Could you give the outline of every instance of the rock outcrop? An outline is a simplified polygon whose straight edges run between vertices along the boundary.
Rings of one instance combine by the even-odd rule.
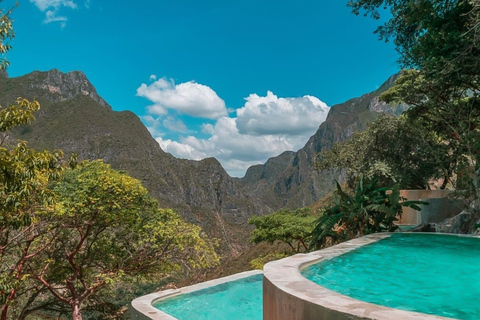
[[[87,96],[102,106],[111,109],[111,107],[103,98],[99,96],[96,90],[82,71],[72,71],[67,73],[63,73],[57,69],[53,69],[47,72],[34,71],[25,77],[30,80],[30,85],[32,88],[41,89],[37,92],[43,92],[42,97],[52,102],[60,102],[70,100],[80,95]]]

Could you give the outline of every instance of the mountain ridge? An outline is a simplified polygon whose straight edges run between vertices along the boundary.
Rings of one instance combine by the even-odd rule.
[[[267,160],[265,164],[250,167],[243,178],[231,178],[215,158],[209,158],[198,161],[178,159],[162,150],[136,115],[129,111],[115,112],[100,95],[82,72],[78,71],[63,73],[55,68],[47,72],[38,71],[16,78],[0,77],[0,104],[11,103],[19,96],[29,99],[37,99],[43,108],[36,114],[37,119],[32,125],[19,128],[13,132],[12,137],[28,141],[33,148],[49,150],[62,149],[65,153],[76,152],[80,159],[103,159],[115,169],[125,171],[141,181],[162,206],[175,208],[186,219],[199,225],[211,235],[222,240],[222,253],[236,255],[246,247],[250,228],[247,223],[250,216],[267,214],[279,209],[309,206],[322,197],[332,189],[334,179],[341,179],[343,173],[339,170],[329,170],[318,172],[313,169],[316,153],[336,142],[346,139],[355,131],[363,128],[382,113],[399,113],[406,108],[401,106],[394,108],[378,101],[378,94],[393,84],[394,76],[376,91],[331,107],[327,119],[301,149],[295,152],[289,150]]]
[[[67,154],[71,152],[77,153],[79,160],[88,159],[102,159],[116,169],[125,171],[141,181],[162,206],[175,208],[184,218],[201,226],[211,235],[223,240],[222,243],[233,244],[221,249],[233,254],[242,250],[248,237],[247,222],[252,213],[265,214],[273,211],[254,196],[246,193],[241,185],[228,175],[216,159],[210,158],[199,161],[178,159],[163,151],[136,115],[129,111],[116,112],[98,96],[93,86],[81,72],[60,73],[57,69],[46,72],[37,71],[21,77],[11,78],[0,78],[0,103],[4,105],[13,102],[19,96],[40,101],[41,109],[36,115],[36,121],[30,125],[21,127],[12,132],[13,138],[27,140],[31,146],[37,149],[61,149]]]
[[[304,147],[293,154],[288,165],[281,170],[270,168],[279,156],[271,158],[262,166],[247,170],[246,176],[239,180],[247,189],[252,190],[264,200],[266,204],[276,210],[286,207],[292,209],[310,205],[322,198],[334,188],[334,179],[342,180],[343,176],[342,170],[327,170],[317,171],[313,168],[316,156],[322,149],[331,147],[334,143],[346,140],[356,131],[365,129],[368,124],[384,113],[399,115],[409,107],[405,105],[392,106],[384,102],[379,102],[379,95],[393,85],[398,74],[393,75],[375,91],[365,94],[358,98],[350,99],[343,103],[332,106],[326,119],[319,127],[315,134],[309,138]],[[266,180],[261,178],[256,181],[253,177],[257,171],[270,171],[277,172]]]

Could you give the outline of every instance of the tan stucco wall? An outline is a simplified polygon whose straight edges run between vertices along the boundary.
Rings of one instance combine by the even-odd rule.
[[[461,212],[463,208],[461,201],[448,198],[448,196],[454,192],[451,190],[400,190],[400,195],[408,200],[413,201],[419,200],[429,202],[430,205],[421,206],[422,208],[421,212],[405,206],[402,210],[402,215],[397,223],[403,225],[418,225],[428,223],[437,223],[454,216]]]

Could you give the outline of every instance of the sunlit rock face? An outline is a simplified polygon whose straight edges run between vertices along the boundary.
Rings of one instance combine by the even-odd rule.
[[[53,102],[66,101],[80,95],[88,96],[99,104],[110,109],[112,109],[105,100],[99,96],[96,90],[82,71],[73,71],[66,73],[64,73],[56,69],[45,72],[35,71],[26,76],[32,81],[30,85],[34,88],[38,88],[44,90],[43,97]]]

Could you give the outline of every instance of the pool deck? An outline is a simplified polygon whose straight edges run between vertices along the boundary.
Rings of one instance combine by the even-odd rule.
[[[129,307],[130,319],[137,320],[176,320],[178,319],[159,310],[152,306],[154,303],[160,300],[178,295],[200,290],[228,282],[263,273],[259,270],[254,270],[252,271],[248,271],[217,279],[212,280],[189,286],[176,289],[170,289],[149,294],[140,297],[132,301]]]
[[[365,319],[388,320],[453,320],[444,317],[390,308],[357,300],[328,289],[310,281],[301,275],[301,269],[325,259],[329,259],[344,254],[357,248],[380,240],[389,237],[392,233],[379,233],[366,236],[349,241],[321,250],[305,254],[299,254],[266,264],[264,268],[263,295],[263,320],[356,320]]]

